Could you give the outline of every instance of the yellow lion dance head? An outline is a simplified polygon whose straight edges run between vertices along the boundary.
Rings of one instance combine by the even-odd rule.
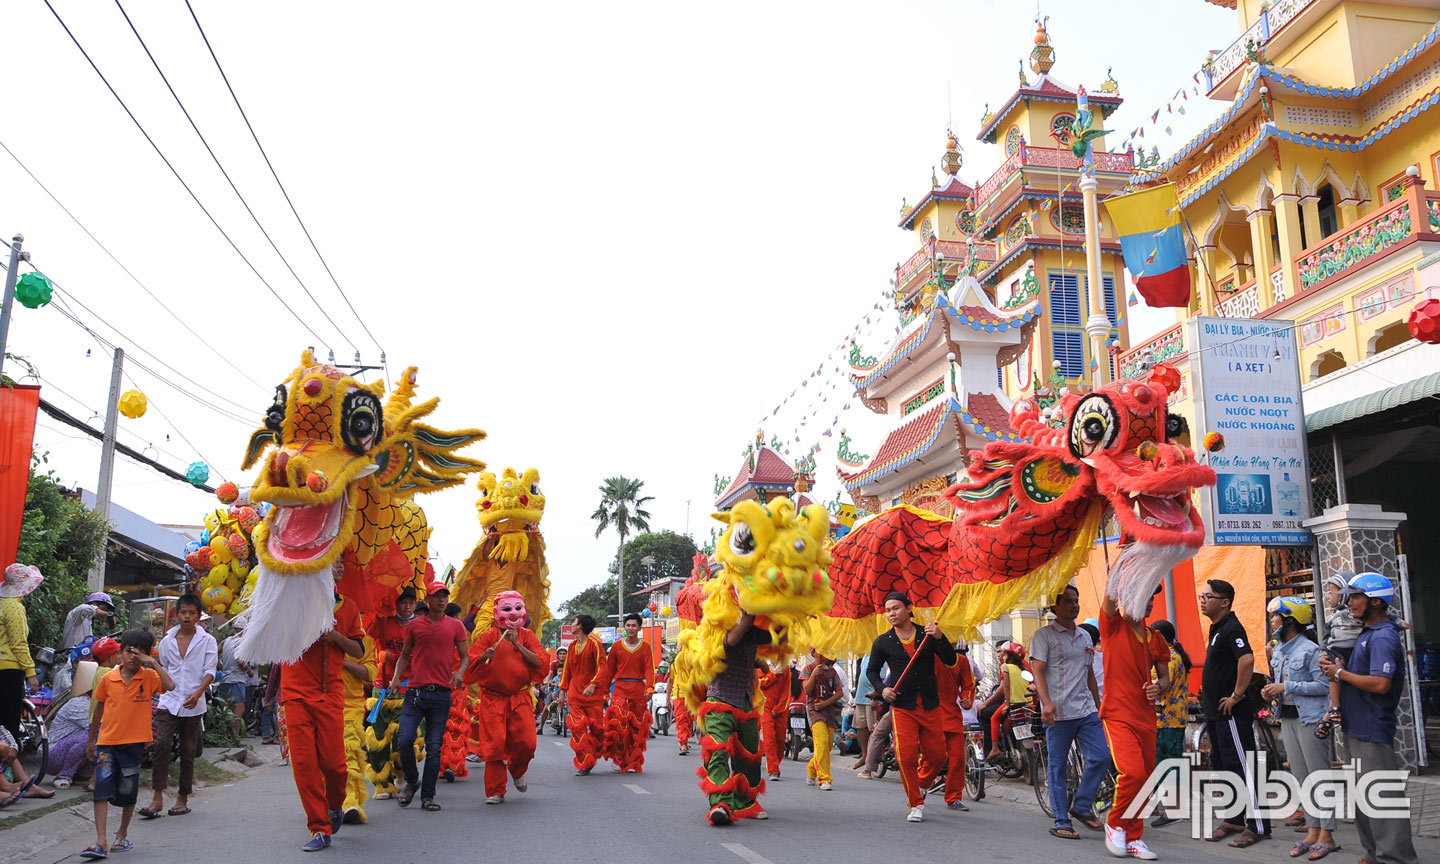
[[[728,525],[717,541],[715,556],[722,568],[706,583],[702,618],[697,627],[680,633],[678,653],[671,670],[677,691],[693,711],[698,711],[711,681],[725,669],[725,635],[737,622],[742,612],[756,616],[756,626],[768,629],[773,643],[761,651],[764,657],[782,663],[809,642],[812,620],[830,609],[834,598],[826,569],[832,559],[824,546],[830,522],[825,508],[809,504],[797,515],[792,501],[782,498],[765,505],[750,501],[741,502],[728,512],[714,514],[714,518]]]

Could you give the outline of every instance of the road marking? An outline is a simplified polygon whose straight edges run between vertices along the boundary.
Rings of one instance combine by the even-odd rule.
[[[566,747],[568,742],[564,741],[556,741],[552,742],[555,746]]]
[[[630,789],[634,794],[641,795],[647,795],[652,794],[637,784],[624,784],[626,788]]]
[[[722,843],[721,845],[726,849],[750,864],[774,864],[769,859],[755,852],[742,844],[736,843]]]

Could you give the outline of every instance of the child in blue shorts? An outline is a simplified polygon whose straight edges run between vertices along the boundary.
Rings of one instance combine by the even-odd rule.
[[[91,724],[87,755],[95,761],[94,814],[98,841],[81,853],[81,857],[94,860],[107,858],[109,852],[124,852],[134,847],[128,836],[128,830],[138,797],[140,768],[146,744],[152,741],[152,696],[174,688],[174,682],[151,652],[154,646],[154,635],[147,630],[133,629],[121,634],[118,664],[96,683],[93,698],[96,703]],[[108,806],[112,804],[122,808],[122,820],[114,841],[107,849]]]

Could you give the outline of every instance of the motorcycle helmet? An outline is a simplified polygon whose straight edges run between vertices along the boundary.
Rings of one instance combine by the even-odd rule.
[[[1371,598],[1381,599],[1389,603],[1393,601],[1394,593],[1394,586],[1390,579],[1380,574],[1372,572],[1359,573],[1351,579],[1347,586],[1347,594],[1362,594]]]
[[[1312,607],[1302,599],[1290,596],[1273,598],[1267,605],[1267,613],[1275,614],[1295,620],[1302,630],[1311,626],[1314,620],[1314,613]]]
[[[90,604],[99,603],[103,603],[108,605],[113,609],[115,605],[110,595],[105,592],[95,592],[88,595],[85,602]]]

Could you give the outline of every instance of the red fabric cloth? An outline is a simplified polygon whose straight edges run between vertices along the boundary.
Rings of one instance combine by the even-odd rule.
[[[1141,839],[1146,825],[1144,818],[1121,818],[1140,793],[1145,783],[1156,767],[1156,751],[1157,729],[1154,722],[1134,723],[1117,718],[1106,718],[1102,723],[1117,771],[1115,799],[1106,821],[1110,827],[1124,830],[1127,841]],[[1110,686],[1108,671],[1106,681],[1107,694]]]
[[[930,709],[919,708],[905,709],[892,706],[891,710],[894,716],[892,733],[901,775],[909,806],[914,807],[924,804],[924,795],[946,759],[946,745],[942,725],[943,721],[938,708]]]
[[[491,627],[470,645],[468,669],[465,674],[465,682],[479,684],[483,690],[507,696],[523,692],[528,700],[530,687],[544,679],[550,658],[533,631],[523,627],[516,630],[517,641],[534,654],[539,661],[538,667],[529,665],[516,646],[503,638],[503,628]],[[495,645],[495,652],[488,663],[482,661],[483,654]]]
[[[1163,668],[1169,664],[1169,646],[1162,637],[1145,625],[1141,630],[1144,641],[1118,610],[1113,615],[1105,616],[1102,609],[1100,624],[1105,686],[1099,714],[1102,720],[1112,719],[1131,724],[1156,726],[1156,711],[1154,702],[1145,695],[1145,687],[1151,683],[1153,665],[1158,663]]]
[[[960,675],[969,676],[970,670],[968,657],[958,656],[956,665],[947,666],[937,656],[934,663],[941,714],[943,719],[943,731],[948,735],[952,733],[964,734],[964,718],[959,703],[961,692]]]
[[[959,732],[952,732],[947,729],[944,735],[948,768],[946,775],[946,784],[944,800],[948,804],[961,800],[966,780],[966,746],[965,735],[963,729]]]
[[[623,771],[643,772],[643,768],[651,718],[644,697],[632,698],[621,695],[618,686],[605,718],[605,736],[602,755]]]
[[[341,809],[344,803],[346,782],[348,776],[343,738],[343,699],[337,686],[330,695],[320,699],[297,699],[285,703],[284,721],[289,741],[289,757],[295,782],[306,818],[309,833],[331,834],[329,811]]]
[[[460,620],[443,616],[436,622],[425,616],[417,616],[404,630],[404,645],[410,649],[406,673],[411,688],[432,685],[448,688],[452,686],[457,656],[464,657],[468,634]]]
[[[605,720],[602,701],[598,696],[591,699],[578,699],[571,696],[568,705],[568,725],[571,735],[570,745],[574,754],[573,761],[576,770],[588,770],[594,767],[603,747]]]
[[[7,514],[0,522],[0,568],[16,561],[29,478],[28,469],[30,464],[40,388],[34,385],[15,385],[11,387],[0,387],[0,512]]]
[[[486,762],[485,783],[487,797],[506,794],[507,774],[517,778],[524,776],[535,753],[537,737],[529,690],[521,690],[507,695],[483,690],[478,705],[480,715],[478,748],[481,761]]]
[[[791,671],[788,665],[779,671],[764,671],[759,676],[759,686],[764,696],[763,713],[779,713],[783,715],[788,714],[791,689]]]
[[[672,693],[671,703],[673,710],[677,743],[682,748],[688,745],[691,734],[693,722],[693,717],[689,712],[687,704],[683,698],[676,699]]]
[[[403,647],[405,629],[413,618],[403,623],[393,615],[374,620],[368,632],[376,644],[377,651],[383,651],[384,655],[379,674],[375,682],[375,686],[387,689],[393,678],[395,667]]]
[[[280,698],[282,702],[301,701],[329,701],[332,694],[336,703],[342,707],[336,709],[338,737],[340,728],[339,717],[343,706],[343,665],[346,655],[340,647],[322,638],[307,648],[295,663],[285,664],[280,686]],[[333,627],[339,633],[352,639],[361,640],[364,634],[356,604],[342,602],[336,606]],[[343,766],[343,746],[340,754]]]
[[[767,773],[776,775],[780,774],[788,735],[788,705],[787,709],[779,712],[761,711],[759,715],[761,738]],[[788,684],[786,694],[788,700]]]
[[[442,770],[451,770],[458,779],[468,777],[468,767],[466,757],[469,751],[468,740],[473,725],[468,695],[463,689],[455,691],[452,695],[452,705],[448,717],[441,750]]]
[[[618,640],[612,644],[609,652],[597,671],[594,681],[597,693],[603,696],[614,682],[614,696],[643,702],[654,687],[654,670],[650,646],[641,640],[634,649],[628,648],[623,640]]]
[[[573,640],[562,669],[559,684],[560,689],[569,693],[572,700],[592,682],[604,655],[603,644],[592,634],[588,634]]]

